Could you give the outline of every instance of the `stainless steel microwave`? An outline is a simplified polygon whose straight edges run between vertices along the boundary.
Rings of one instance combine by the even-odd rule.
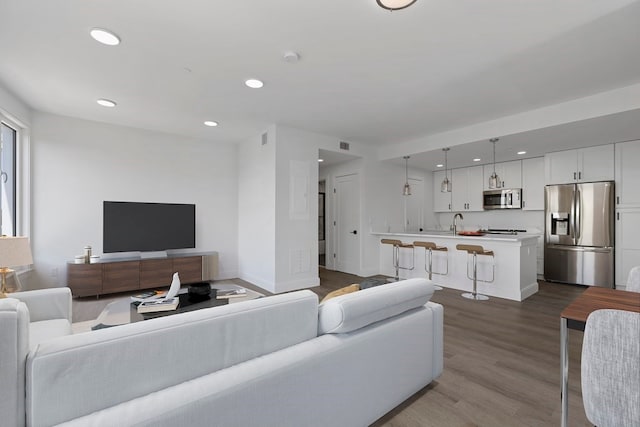
[[[488,190],[483,192],[483,207],[485,210],[502,209],[522,209],[522,189],[497,189],[495,190]]]

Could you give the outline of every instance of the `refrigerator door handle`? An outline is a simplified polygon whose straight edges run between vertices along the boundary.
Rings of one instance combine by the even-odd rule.
[[[576,190],[574,186],[572,197],[570,211],[569,231],[570,235],[573,245],[577,244],[575,237],[575,224],[576,220],[575,203],[575,192]]]
[[[580,190],[576,189],[575,196],[576,207],[575,210],[575,225],[574,223],[575,231],[575,239],[576,243],[580,239],[581,235],[581,194]]]

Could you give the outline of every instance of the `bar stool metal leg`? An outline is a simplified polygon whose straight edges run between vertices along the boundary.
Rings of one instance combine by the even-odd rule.
[[[467,252],[467,277],[473,281],[473,288],[471,293],[463,293],[462,295],[464,298],[476,300],[487,300],[490,298],[485,295],[477,293],[477,282],[480,281],[487,283],[493,282],[495,278],[495,261],[492,265],[492,276],[491,280],[484,280],[478,279],[477,270],[477,259],[478,255],[494,257],[494,253],[491,251],[485,251],[483,247],[478,245],[470,245],[458,244],[456,248]],[[472,261],[473,273],[472,277],[469,277],[469,270],[468,266],[469,260],[469,255],[472,255]]]
[[[399,269],[408,270],[413,270],[415,266],[414,253],[414,246],[411,244],[403,244],[400,240],[390,239],[381,239],[381,244],[389,244],[393,246],[392,259],[393,257],[393,265],[395,269],[395,274],[394,278],[388,278],[387,281],[390,282],[395,282],[400,280],[399,275]],[[400,265],[400,249],[402,248],[411,249],[411,267]]]
[[[433,252],[435,251],[448,253],[448,247],[438,247],[435,243],[431,242],[418,241],[414,241],[413,245],[416,246],[425,248],[425,267],[424,267],[430,281],[432,281],[433,274],[442,275],[448,275],[448,255],[446,261],[446,270],[443,272],[438,272],[433,270]],[[440,290],[444,289],[441,286],[434,284],[434,290]]]

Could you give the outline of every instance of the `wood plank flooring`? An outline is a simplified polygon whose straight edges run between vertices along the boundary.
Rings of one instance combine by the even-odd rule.
[[[495,298],[485,301],[472,301],[462,298],[459,291],[447,289],[436,292],[432,300],[444,305],[444,371],[442,376],[376,422],[373,427],[385,427],[556,426],[560,424],[560,314],[563,308],[583,291],[584,287],[540,282],[540,291],[521,303]],[[580,389],[580,356],[583,332],[569,330],[570,379],[569,386],[570,399],[569,426],[590,426],[584,414]],[[363,278],[320,268],[321,287],[310,288],[322,298],[329,292],[352,283],[359,283]],[[102,301],[88,311],[81,308],[92,300],[74,301],[74,320],[79,309],[78,320],[89,320],[93,312],[108,301]],[[80,319],[82,312],[89,318]],[[250,286],[245,281],[236,283]]]

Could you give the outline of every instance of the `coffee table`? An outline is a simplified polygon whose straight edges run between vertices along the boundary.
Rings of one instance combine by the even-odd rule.
[[[217,289],[227,289],[240,288],[240,286],[233,284],[211,284],[211,298],[199,301],[194,301],[189,298],[187,287],[181,288],[178,294],[180,300],[180,304],[176,310],[147,313],[141,314],[137,312],[137,306],[132,303],[130,297],[124,297],[108,304],[103,310],[94,322],[91,323],[91,329],[94,330],[120,325],[191,311],[245,301],[265,296],[246,287],[246,296],[223,299],[215,299],[215,293]]]

